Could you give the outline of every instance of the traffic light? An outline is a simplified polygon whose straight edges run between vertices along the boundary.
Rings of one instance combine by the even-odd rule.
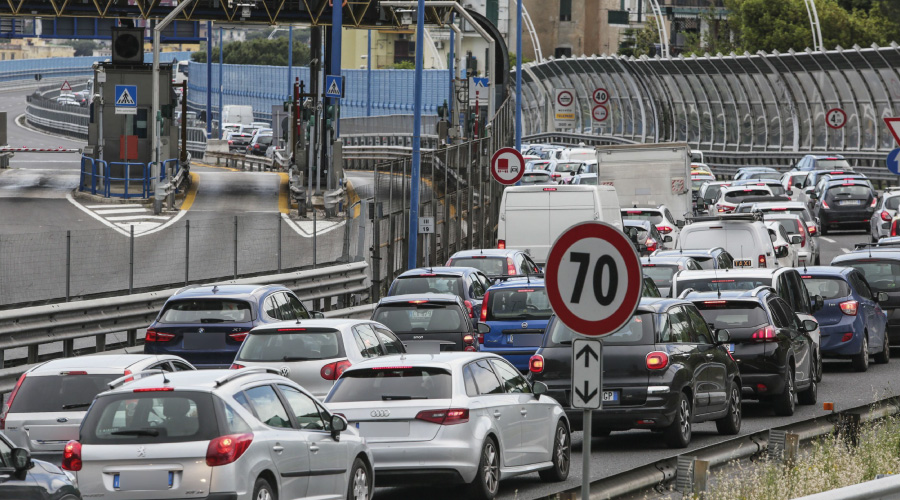
[[[325,126],[326,130],[330,131],[334,130],[335,106],[336,105],[330,104],[325,107]]]
[[[144,28],[131,28],[117,27],[112,29],[112,55],[111,59],[113,64],[142,64],[144,59],[144,52],[143,48],[144,36]]]

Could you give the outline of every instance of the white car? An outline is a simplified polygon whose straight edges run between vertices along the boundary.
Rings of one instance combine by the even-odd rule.
[[[782,225],[777,221],[766,221],[765,224],[767,228],[774,247],[777,265],[780,267],[796,267],[799,260],[790,236]],[[797,236],[798,241],[801,238]]]
[[[710,209],[710,215],[721,214],[733,213],[744,198],[766,196],[772,196],[772,190],[767,186],[734,186],[732,185],[721,189],[716,200]]]
[[[537,471],[543,481],[564,481],[569,474],[571,444],[568,420],[560,403],[544,394],[548,387],[541,382],[530,383],[508,361],[492,353],[443,352],[435,355],[405,355],[399,358],[370,360],[348,368],[324,400],[331,410],[347,417],[351,427],[357,428],[373,453],[378,486],[421,481],[433,485],[440,483],[465,483],[469,490],[459,498],[490,499],[496,495],[500,480]]]
[[[900,188],[891,188],[885,192],[877,202],[874,213],[870,220],[870,236],[872,241],[876,242],[882,238],[891,236],[891,222],[894,217],[898,215],[898,208],[900,208]]]
[[[759,213],[722,215],[694,218],[692,222],[681,229],[681,233],[676,245],[676,249],[723,247],[734,259],[734,268],[748,267],[775,268],[777,264],[772,241]]]
[[[571,183],[573,185],[598,185],[598,174],[594,173],[587,173],[583,174],[577,174],[574,178]]]
[[[655,225],[660,234],[664,237],[670,235],[673,241],[677,241],[680,234],[680,226],[684,224],[684,219],[676,219],[666,205],[660,205],[656,207],[633,207],[629,208],[625,207],[621,208],[621,212],[623,220],[627,219],[640,220],[648,220]]]
[[[790,238],[796,254],[799,265],[812,265],[820,260],[818,246],[814,246],[814,239],[810,235],[806,225],[799,215],[782,212],[769,212],[764,214],[764,220],[767,222],[771,221],[777,222],[783,227]]]

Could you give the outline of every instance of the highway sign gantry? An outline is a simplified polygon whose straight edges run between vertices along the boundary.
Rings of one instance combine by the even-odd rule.
[[[572,399],[571,403],[573,408],[587,409],[592,410],[602,408],[602,342],[594,339],[574,339],[572,345]]]
[[[506,185],[512,185],[517,183],[523,176],[525,167],[525,162],[523,157],[520,152],[513,148],[500,148],[491,158],[490,168],[492,177],[500,183]]]

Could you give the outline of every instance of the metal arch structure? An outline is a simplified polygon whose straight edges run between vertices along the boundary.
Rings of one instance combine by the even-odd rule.
[[[821,51],[825,50],[817,9],[815,4],[815,0],[804,0],[810,22],[813,44],[812,50],[817,51]]]
[[[648,0],[653,13],[657,21],[657,29],[659,34],[662,54],[660,55],[664,58],[668,58],[670,55],[668,34],[664,18],[658,0]],[[807,0],[810,1],[814,0]]]
[[[542,52],[540,42],[533,24],[532,20],[528,11],[524,4],[524,0],[517,0],[518,2],[522,2],[523,20],[523,26],[528,32],[532,43],[535,56],[535,60],[539,62],[543,60]]]

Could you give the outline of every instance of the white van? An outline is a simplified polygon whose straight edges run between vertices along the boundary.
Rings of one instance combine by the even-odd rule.
[[[778,268],[773,245],[769,232],[758,213],[747,214],[729,214],[694,218],[692,223],[682,228],[675,249],[704,249],[720,246],[733,256],[735,268]]]
[[[253,108],[249,105],[227,105],[223,107],[221,121],[223,123],[234,124],[249,125],[254,121]]]
[[[572,225],[588,221],[600,221],[608,223],[621,230],[623,227],[617,193],[613,186],[576,185],[560,185],[556,186],[534,185],[509,187],[504,190],[501,201],[498,228],[498,248],[513,248],[525,250],[537,263],[543,265],[546,261],[550,248],[558,236]]]

